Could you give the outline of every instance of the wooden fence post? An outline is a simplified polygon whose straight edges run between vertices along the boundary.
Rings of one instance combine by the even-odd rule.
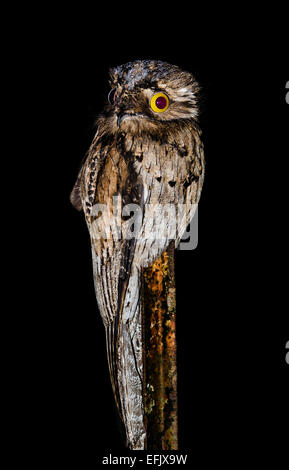
[[[144,364],[144,387],[143,391],[145,408],[145,424],[147,432],[146,450],[178,450],[177,393],[176,333],[176,298],[175,275],[175,248],[173,240],[166,252],[149,267],[142,270],[142,287]]]

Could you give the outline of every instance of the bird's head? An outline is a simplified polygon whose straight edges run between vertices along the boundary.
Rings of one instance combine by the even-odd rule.
[[[178,67],[164,62],[153,60],[138,60],[110,69],[110,82],[111,90],[108,96],[108,102],[104,114],[115,131],[119,129],[133,132],[134,130],[149,131],[162,124],[187,119],[196,119],[198,115],[197,99],[199,90],[199,86],[192,74],[182,70]]]

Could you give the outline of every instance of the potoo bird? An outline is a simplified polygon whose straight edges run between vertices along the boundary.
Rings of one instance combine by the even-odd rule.
[[[146,435],[142,389],[143,364],[142,345],[142,329],[140,295],[140,268],[150,266],[167,248],[172,238],[178,243],[193,215],[195,207],[199,200],[204,178],[204,153],[197,121],[199,85],[191,73],[182,70],[177,66],[154,60],[138,60],[110,69],[110,91],[107,104],[97,120],[97,130],[71,194],[71,202],[79,210],[83,210],[90,235],[96,297],[105,328],[109,369],[115,401],[126,432],[128,446],[133,449],[144,449]],[[168,218],[168,207],[176,209],[175,216]]]

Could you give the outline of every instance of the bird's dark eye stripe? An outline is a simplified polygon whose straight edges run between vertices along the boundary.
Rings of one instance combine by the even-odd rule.
[[[111,105],[113,105],[115,101],[116,88],[115,88],[111,90],[110,91],[108,95],[108,100]]]

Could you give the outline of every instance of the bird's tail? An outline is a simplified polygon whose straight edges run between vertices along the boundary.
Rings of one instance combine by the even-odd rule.
[[[96,295],[100,311],[105,323],[107,353],[109,369],[113,392],[118,410],[126,431],[127,445],[132,449],[139,450],[144,449],[146,433],[144,425],[143,388],[143,361],[142,338],[142,326],[140,302],[140,269],[132,264],[130,274],[117,293],[111,284],[116,282],[111,275],[107,276],[102,271],[101,276],[97,275],[97,269],[94,269]],[[111,316],[111,304],[116,306],[115,315]],[[119,295],[117,301],[110,297]]]

